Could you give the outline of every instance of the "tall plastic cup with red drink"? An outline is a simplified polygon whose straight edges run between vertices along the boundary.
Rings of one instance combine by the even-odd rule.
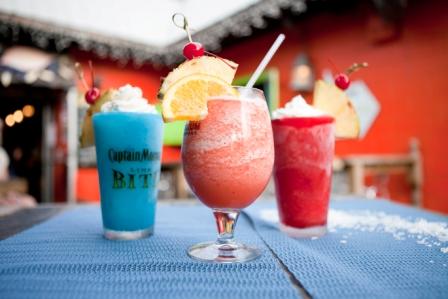
[[[320,111],[310,106],[300,97],[296,97],[283,108],[274,112],[272,123],[275,149],[274,177],[277,202],[280,219],[280,229],[288,235],[295,238],[320,236],[326,233],[327,218],[332,176],[332,165],[334,153],[334,119]]]

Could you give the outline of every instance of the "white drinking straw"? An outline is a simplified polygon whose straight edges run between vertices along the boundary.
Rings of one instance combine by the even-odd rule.
[[[266,54],[249,80],[246,86],[247,87],[251,89],[259,77],[278,49],[284,40],[285,39],[285,35],[283,34],[279,34],[279,35]]]

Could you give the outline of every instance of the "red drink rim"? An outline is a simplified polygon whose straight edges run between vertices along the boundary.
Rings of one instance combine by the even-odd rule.
[[[309,117],[290,117],[278,119],[273,119],[272,122],[273,125],[287,126],[302,127],[310,127],[318,125],[333,123],[334,123],[334,118],[330,116],[324,115],[325,116]]]

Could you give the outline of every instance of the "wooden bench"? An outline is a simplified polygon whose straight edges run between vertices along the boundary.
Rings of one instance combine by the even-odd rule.
[[[409,148],[409,152],[405,154],[368,155],[355,155],[345,156],[342,160],[348,172],[350,188],[350,192],[356,195],[365,195],[366,186],[364,181],[366,173],[374,174],[391,173],[406,173],[408,180],[412,189],[412,201],[414,205],[421,206],[422,200],[423,171],[422,160],[420,150],[419,142],[416,138],[410,139]]]

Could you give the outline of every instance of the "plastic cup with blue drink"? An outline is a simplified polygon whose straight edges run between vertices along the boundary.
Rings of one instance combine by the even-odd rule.
[[[125,240],[142,238],[151,235],[154,230],[157,194],[157,186],[160,175],[163,127],[163,122],[161,117],[142,95],[142,91],[138,88],[127,85],[115,91],[110,100],[101,106],[101,112],[93,115],[93,123],[100,184],[101,206],[105,238]]]

